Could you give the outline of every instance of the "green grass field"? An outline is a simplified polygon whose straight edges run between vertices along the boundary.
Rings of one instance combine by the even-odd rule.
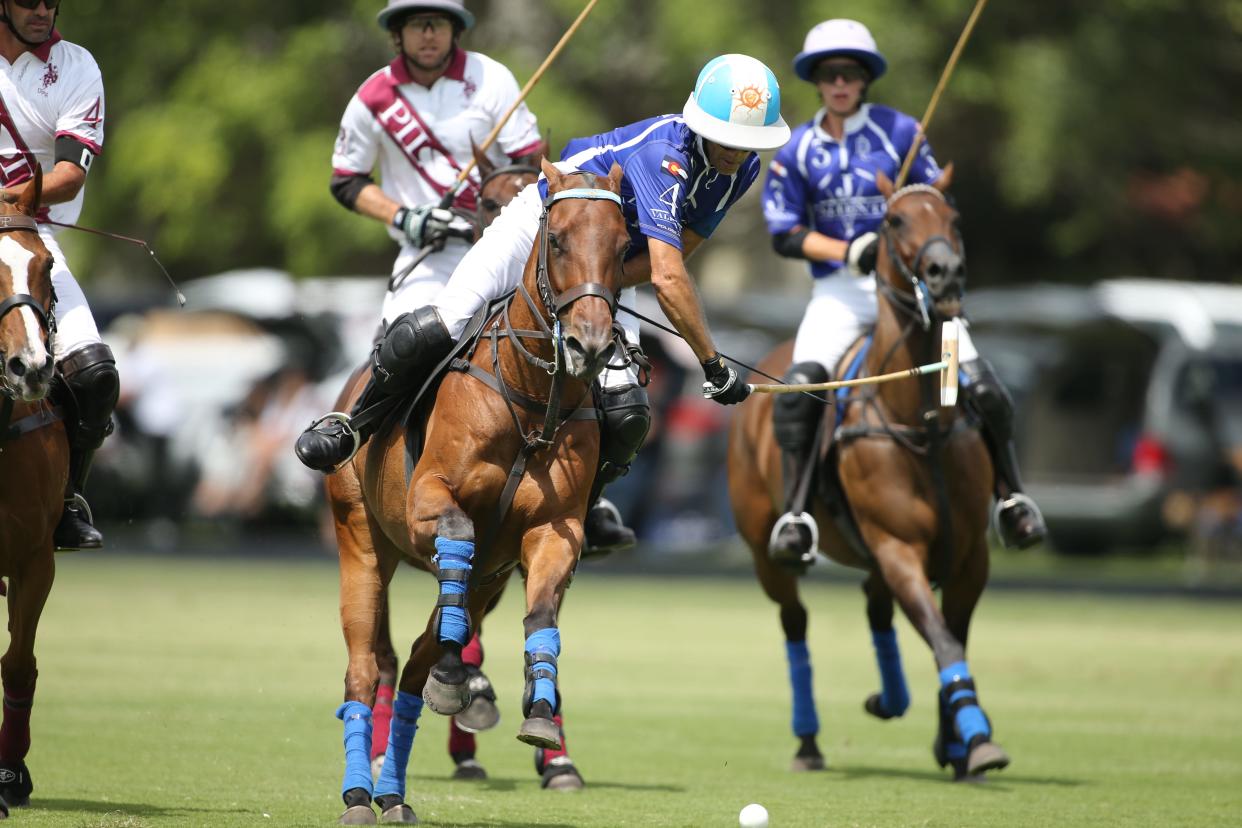
[[[528,747],[516,741],[521,689],[521,601],[511,594],[488,623],[486,668],[497,687],[504,716],[498,728],[481,736],[479,757],[492,775],[486,783],[450,782],[444,721],[425,713],[412,757],[409,800],[425,826],[730,826],[751,800],[769,808],[772,826],[1237,825],[1242,819],[1242,607],[1236,603],[993,592],[977,611],[969,659],[986,709],[1014,763],[986,785],[952,785],[931,759],[936,682],[929,652],[904,621],[899,629],[915,704],[903,720],[881,723],[863,714],[862,701],[878,684],[858,590],[811,580],[806,589],[827,772],[794,776],[784,657],[776,614],[754,583],[744,580],[651,580],[603,576],[586,566],[571,590],[564,613],[561,670],[570,747],[589,787],[575,794],[540,791]],[[40,826],[304,826],[333,824],[340,811],[341,725],[331,714],[340,700],[345,653],[336,619],[336,571],[330,564],[149,559],[81,555],[60,558],[58,578],[39,633],[40,678],[29,761],[36,787],[31,808],[13,811],[16,823]],[[399,651],[422,624],[436,585],[408,569],[399,573],[394,610]]]

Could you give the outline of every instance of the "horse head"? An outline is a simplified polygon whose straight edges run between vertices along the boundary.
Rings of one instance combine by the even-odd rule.
[[[953,165],[948,163],[939,178],[931,185],[913,184],[894,191],[894,185],[882,171],[877,173],[876,186],[887,201],[887,212],[879,232],[882,244],[877,263],[877,274],[885,283],[878,286],[888,297],[911,309],[927,329],[933,319],[950,319],[960,315],[966,279],[965,254],[959,226],[959,215],[943,195],[952,181]],[[886,258],[890,266],[883,266]]]
[[[472,150],[480,178],[475,219],[480,230],[490,225],[500,213],[503,207],[511,201],[526,186],[537,181],[540,171],[537,167],[527,164],[510,164],[498,167],[474,143],[472,138]]]
[[[549,185],[537,243],[536,286],[551,324],[560,326],[564,345],[564,369],[572,378],[590,382],[605,365],[613,349],[613,316],[621,282],[621,263],[630,241],[621,209],[620,188],[623,170],[615,163],[606,178],[587,173],[562,173],[545,159],[541,165]],[[574,201],[572,210],[560,204],[565,201]]]
[[[0,393],[12,399],[32,402],[46,397],[54,371],[51,339],[55,329],[55,298],[51,277],[53,258],[38,235],[38,226],[34,218],[39,206],[42,182],[41,171],[36,167],[34,177],[16,198],[7,198],[0,202]]]

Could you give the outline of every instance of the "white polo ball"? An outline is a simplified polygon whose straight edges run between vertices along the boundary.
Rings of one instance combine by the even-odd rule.
[[[765,807],[756,803],[752,803],[745,806],[739,813],[739,825],[743,828],[767,828],[769,821],[769,814]]]

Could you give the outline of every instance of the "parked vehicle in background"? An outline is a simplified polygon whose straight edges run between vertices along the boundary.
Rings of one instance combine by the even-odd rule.
[[[1008,384],[1017,402],[1016,439],[1030,491],[1045,513],[1054,547],[1070,553],[1096,553],[1119,547],[1149,547],[1193,529],[1205,497],[1237,487],[1242,466],[1242,286],[1131,279],[1103,281],[1086,287],[1053,285],[981,290],[968,295],[967,308],[976,342]]]

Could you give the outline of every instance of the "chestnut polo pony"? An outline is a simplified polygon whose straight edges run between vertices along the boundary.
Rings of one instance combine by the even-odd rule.
[[[34,649],[36,629],[55,576],[53,533],[61,513],[68,474],[68,446],[60,412],[47,401],[54,370],[51,341],[55,326],[55,298],[51,283],[52,256],[40,239],[35,219],[41,194],[41,173],[36,165],[35,176],[15,201],[0,202],[0,577],[6,578],[10,644],[0,661],[4,697],[0,747],[0,818],[8,815],[8,806],[26,804],[33,787],[24,761],[30,745],[29,722],[37,674]]]
[[[470,677],[471,699],[466,709],[449,719],[448,752],[455,766],[452,778],[467,780],[487,779],[486,771],[476,758],[477,746],[475,734],[493,727],[499,722],[500,714],[491,684],[481,669],[484,656],[480,633],[482,627],[481,618],[473,638],[462,653]],[[475,241],[509,202],[526,186],[536,181],[540,171],[537,167],[525,164],[494,165],[487,155],[474,146],[473,151],[480,177],[476,210],[473,214],[459,213],[471,220],[475,228]],[[375,650],[380,672],[380,681],[372,717],[373,727],[371,752],[373,775],[379,775],[387,748],[399,662],[391,638],[387,594],[383,599]],[[573,789],[583,787],[582,777],[567,753],[538,750],[536,766],[543,788]],[[499,602],[499,594],[487,612]]]
[[[883,689],[866,700],[865,710],[883,720],[902,716],[910,700],[892,624],[894,598],[932,650],[940,677],[940,717],[933,753],[942,768],[951,764],[956,778],[973,778],[1008,764],[1008,756],[994,743],[964,656],[970,619],[987,579],[989,554],[986,537],[993,471],[981,435],[961,410],[939,407],[939,374],[875,385],[863,393],[841,394],[836,405],[826,403],[817,444],[819,495],[809,507],[819,527],[818,549],[833,560],[868,572],[863,588]],[[956,212],[943,195],[951,178],[951,164],[936,185],[910,185],[894,193],[890,180],[879,172],[876,183],[889,204],[881,229],[876,269],[878,314],[872,338],[853,345],[833,374],[840,378],[866,347],[860,376],[874,376],[939,361],[941,321],[960,316],[965,279],[964,254]],[[793,762],[794,770],[823,769],[806,638],[807,612],[799,598],[796,574],[777,565],[768,555],[769,536],[782,510],[782,464],[772,425],[772,396],[762,395],[747,403],[732,425],[728,454],[730,494],[739,531],[751,550],[761,587],[779,606],[793,691],[793,729],[801,744]],[[760,364],[765,371],[779,373],[790,363],[792,344],[786,342]],[[941,588],[941,605],[937,607],[932,582]]]
[[[563,174],[544,161],[548,185],[539,231],[517,292],[488,312],[478,337],[465,337],[434,394],[434,403],[420,412],[421,451],[407,472],[407,432],[399,428],[377,434],[362,453],[326,479],[340,553],[342,626],[349,654],[344,701],[336,713],[345,725],[344,825],[374,823],[373,799],[388,822],[413,822],[416,815],[404,802],[406,768],[418,717],[424,704],[444,715],[458,714],[471,702],[462,653],[476,623],[499,594],[514,567],[526,573],[527,618],[525,716],[517,738],[537,747],[559,749],[557,662],[560,646],[556,617],[581,549],[588,494],[598,458],[599,429],[590,386],[614,349],[613,317],[628,237],[621,209],[619,166],[605,178],[581,173]],[[436,575],[442,588],[424,633],[416,640],[399,679],[387,749],[377,783],[372,782],[369,757],[372,709],[380,676],[376,643],[387,583],[402,560]],[[339,404],[347,409],[365,386],[365,371],[353,376]]]

